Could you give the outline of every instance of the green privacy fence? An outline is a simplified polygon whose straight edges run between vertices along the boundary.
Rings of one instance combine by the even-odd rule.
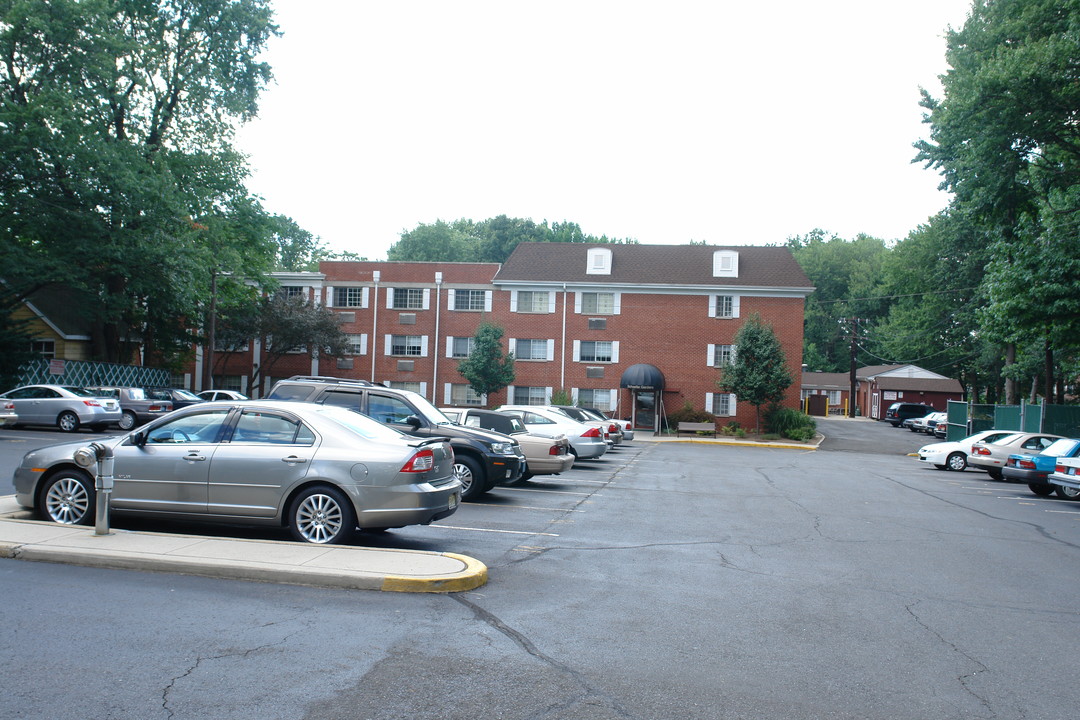
[[[49,360],[43,359],[23,365],[18,385],[37,384],[52,384],[82,386],[108,385],[129,386],[170,386],[170,373],[164,369],[109,363],[63,360]]]
[[[1041,432],[1069,437],[1080,437],[1080,405],[1044,405],[1022,402],[1018,405],[970,404],[958,401],[948,401],[946,440],[955,441],[984,430],[995,429],[1028,432]]]

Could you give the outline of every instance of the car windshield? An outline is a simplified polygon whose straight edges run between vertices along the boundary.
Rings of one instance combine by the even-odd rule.
[[[1070,455],[1076,446],[1078,441],[1074,439],[1058,439],[1042,451],[1041,455],[1053,457],[1060,457]]]
[[[993,441],[989,444],[1000,445],[1006,445],[1010,444],[1022,436],[1014,433],[998,439]]]
[[[184,400],[189,400],[198,401],[203,399],[189,391],[182,389],[173,390],[176,396]]]
[[[340,406],[326,405],[320,405],[312,411],[332,419],[338,424],[355,433],[369,440],[386,440],[399,439],[405,435],[391,426],[379,422],[367,416]]]
[[[81,387],[71,386],[61,386],[61,389],[79,397],[100,397],[101,395]]]

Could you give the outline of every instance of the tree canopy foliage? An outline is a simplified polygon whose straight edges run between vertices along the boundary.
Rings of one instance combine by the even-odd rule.
[[[458,371],[468,382],[473,391],[481,395],[487,395],[498,391],[510,385],[515,380],[514,358],[512,354],[503,352],[501,340],[504,333],[503,329],[495,324],[485,322],[480,324],[474,337],[473,347],[467,358],[459,362]]]
[[[795,381],[787,367],[787,359],[780,342],[770,325],[764,322],[758,314],[752,312],[737,332],[734,339],[737,350],[732,361],[722,368],[718,386],[722,392],[735,394],[740,401],[752,403],[756,410],[756,428],[761,429],[761,405],[781,402],[786,391]]]
[[[440,220],[431,225],[421,224],[417,228],[402,233],[401,239],[388,250],[388,259],[394,261],[434,261],[503,263],[518,244],[522,242],[628,243],[637,242],[633,240],[609,239],[606,235],[598,237],[585,234],[575,222],[549,223],[545,220],[539,224],[530,219],[511,218],[501,215],[478,223],[464,218],[450,223]]]
[[[0,5],[0,257],[6,282],[18,298],[50,285],[74,288],[95,299],[79,309],[99,340],[95,351],[101,360],[124,360],[124,339],[141,338],[151,353],[164,357],[190,346],[191,328],[206,309],[211,279],[223,273],[235,278],[258,278],[278,267],[296,267],[318,249],[318,243],[286,217],[270,215],[245,188],[248,166],[232,145],[235,127],[257,114],[259,94],[271,79],[271,68],[258,57],[276,31],[268,0],[50,0],[3,0]]]

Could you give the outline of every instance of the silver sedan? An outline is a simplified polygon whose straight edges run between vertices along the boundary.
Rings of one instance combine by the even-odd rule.
[[[122,417],[121,407],[115,398],[102,397],[80,387],[45,384],[39,384],[20,387],[0,395],[0,400],[11,400],[18,416],[17,423],[21,425],[54,425],[64,432],[74,432],[84,425],[98,432],[110,425],[119,423]]]
[[[294,539],[315,543],[346,543],[356,529],[380,529],[428,523],[454,513],[460,500],[461,485],[453,473],[453,451],[444,440],[411,437],[344,408],[296,402],[247,401],[203,403],[179,410],[135,432],[102,441],[112,449],[114,485],[109,509],[112,514],[289,527]],[[14,475],[16,499],[22,506],[36,509],[44,519],[66,524],[89,524],[95,520],[95,479],[73,461],[73,453],[86,443],[69,442],[28,452]]]

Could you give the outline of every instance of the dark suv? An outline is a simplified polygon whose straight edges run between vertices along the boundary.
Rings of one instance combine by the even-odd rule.
[[[447,437],[455,453],[454,472],[463,484],[462,497],[467,500],[485,493],[497,484],[518,481],[525,470],[525,459],[518,443],[510,437],[494,432],[454,425],[445,415],[419,394],[409,391],[385,387],[367,381],[318,376],[296,376],[275,383],[267,399],[302,401],[341,406],[359,412],[408,434],[421,437]]]
[[[884,420],[888,422],[894,427],[899,427],[904,420],[924,417],[929,414],[938,411],[932,406],[923,404],[896,402],[889,406],[885,414]]]

